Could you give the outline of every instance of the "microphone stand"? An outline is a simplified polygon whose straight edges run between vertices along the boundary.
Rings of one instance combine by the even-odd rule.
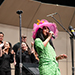
[[[53,16],[52,14],[51,17],[64,29],[70,36],[71,43],[71,47],[72,59],[72,75],[74,75],[74,53],[73,55],[74,51],[74,44],[73,39],[73,35],[72,35],[60,24]]]
[[[20,10],[19,10],[15,13],[19,14],[19,22],[20,34],[20,64],[19,62],[20,70],[20,75],[22,75],[22,55],[21,42],[21,14],[24,13]]]

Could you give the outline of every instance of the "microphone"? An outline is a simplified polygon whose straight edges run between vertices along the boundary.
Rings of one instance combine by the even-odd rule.
[[[47,17],[52,16],[57,14],[57,12],[47,15]]]
[[[55,39],[55,36],[52,34],[53,39]],[[50,33],[53,33],[51,30]]]
[[[20,10],[19,10],[15,13],[20,14],[24,12]]]
[[[69,26],[69,29],[75,39],[75,32],[72,26]]]
[[[55,36],[52,34],[53,39],[55,39]]]

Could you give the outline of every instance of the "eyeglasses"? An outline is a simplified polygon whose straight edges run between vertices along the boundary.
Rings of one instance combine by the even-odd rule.
[[[24,38],[24,39],[28,37],[21,36],[23,37],[20,38]]]
[[[25,38],[27,37],[22,37]]]

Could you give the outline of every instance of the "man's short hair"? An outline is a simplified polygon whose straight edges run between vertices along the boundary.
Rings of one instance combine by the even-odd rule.
[[[26,35],[22,35],[21,38],[27,38],[27,36]]]
[[[0,32],[1,35],[2,33],[4,37],[4,33],[2,32]]]

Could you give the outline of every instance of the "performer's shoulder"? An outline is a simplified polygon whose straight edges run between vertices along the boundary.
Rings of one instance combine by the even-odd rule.
[[[41,39],[40,38],[36,38],[35,41],[41,41]]]

